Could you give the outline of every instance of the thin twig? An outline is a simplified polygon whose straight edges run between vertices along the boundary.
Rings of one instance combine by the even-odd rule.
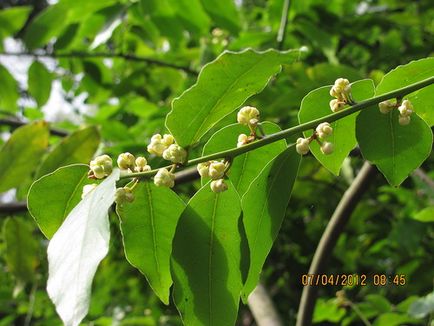
[[[259,283],[253,291],[248,298],[248,305],[256,322],[257,326],[283,326],[282,321],[273,302],[264,285]]]
[[[29,123],[27,122],[26,122],[14,119],[0,118],[0,125],[6,125],[16,128],[27,125]],[[49,130],[52,135],[63,137],[68,136],[69,134],[67,131],[55,128],[50,128]]]
[[[289,10],[290,4],[290,0],[284,0],[282,11],[280,26],[278,31],[277,40],[277,49],[282,50],[284,43],[286,35],[286,32],[288,20]]]
[[[151,58],[130,54],[116,53],[94,52],[79,52],[57,53],[56,52],[50,53],[26,52],[0,52],[0,56],[13,56],[17,57],[28,56],[36,58],[80,58],[84,59],[89,58],[118,58],[123,59],[128,61],[141,62],[147,63],[153,65],[172,68],[184,71],[189,74],[197,76],[198,72],[191,68],[187,66],[183,66]]]
[[[321,238],[314,255],[308,274],[319,274],[325,271],[328,260],[332,253],[339,236],[343,231],[352,213],[370,184],[376,171],[374,167],[367,162],[365,162],[359,173],[351,185],[344,194],[332,216]],[[318,287],[317,286],[304,286],[300,302],[298,313],[296,326],[309,326],[311,325]]]

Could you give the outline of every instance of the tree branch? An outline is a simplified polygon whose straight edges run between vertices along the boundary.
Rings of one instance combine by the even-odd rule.
[[[17,57],[28,56],[36,58],[80,58],[84,59],[89,58],[118,58],[123,59],[128,61],[141,62],[147,63],[153,65],[172,68],[184,71],[189,74],[196,76],[198,72],[191,68],[187,66],[183,66],[159,60],[141,56],[131,54],[115,53],[91,52],[80,52],[76,52],[62,53],[55,53],[57,52],[49,53],[25,52],[0,52],[0,56],[13,56]]]
[[[14,128],[17,128],[28,124],[28,122],[19,121],[19,120],[4,118],[0,118],[0,125],[6,125],[10,126]],[[69,134],[67,131],[55,128],[49,128],[50,134],[62,137],[68,136]]]
[[[248,297],[248,305],[256,322],[257,326],[283,326],[282,321],[276,309],[272,300],[263,284],[259,283],[254,290]]]
[[[288,20],[289,10],[290,4],[290,0],[284,0],[282,11],[280,26],[278,31],[277,40],[277,46],[278,50],[282,50],[284,43],[286,35],[286,32]]]
[[[363,195],[367,190],[377,169],[367,162],[365,162],[359,173],[351,185],[344,194],[329,222],[321,238],[316,250],[311,264],[309,269],[308,274],[319,274],[325,271],[329,257],[331,256],[334,248],[340,235],[343,231],[353,212]],[[304,286],[300,302],[297,319],[296,326],[310,326],[312,321],[318,287],[313,286]]]

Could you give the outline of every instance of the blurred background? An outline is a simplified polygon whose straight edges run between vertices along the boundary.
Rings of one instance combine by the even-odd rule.
[[[412,1],[408,0],[354,1],[332,0],[75,0],[0,0],[0,145],[6,142],[15,128],[41,118],[49,122],[52,129],[50,145],[55,146],[68,134],[88,125],[97,125],[102,136],[97,151],[115,156],[122,152],[143,154],[152,134],[165,132],[164,121],[172,100],[196,82],[200,68],[226,50],[239,51],[249,47],[259,50],[274,48],[282,50],[305,47],[309,50],[300,61],[284,67],[262,92],[248,100],[248,104],[258,107],[264,120],[274,121],[284,128],[296,125],[299,103],[308,92],[318,87],[331,84],[339,77],[356,80],[370,77],[377,84],[386,72],[399,65],[432,55],[434,50],[434,4],[432,0]],[[338,242],[327,268],[328,274],[401,274],[406,276],[406,285],[389,284],[384,286],[321,287],[314,317],[316,325],[433,325],[434,297],[433,289],[434,237],[433,222],[423,223],[416,219],[421,210],[434,204],[434,159],[433,154],[399,189],[388,186],[382,176],[376,174]],[[356,149],[345,162],[340,176],[336,177],[322,167],[311,157],[304,159],[282,229],[264,268],[262,281],[285,325],[294,325],[302,289],[301,277],[308,269],[320,237],[338,202],[360,168],[363,159]],[[3,231],[0,238],[0,325],[61,325],[45,290],[47,274],[46,250],[47,242],[26,210],[26,194],[36,175],[32,173],[21,184],[0,194],[0,226]],[[144,277],[125,260],[117,216],[110,216],[113,229],[110,254],[99,267],[94,283],[91,306],[85,325],[182,325],[175,308],[161,304],[149,288]],[[178,185],[175,190],[187,199],[201,185],[198,181]],[[257,325],[248,306],[241,306],[238,325]],[[214,130],[235,121],[235,112],[219,123]],[[336,298],[336,291],[345,290],[346,304]],[[44,159],[43,154],[40,159],[28,163],[35,171]],[[91,158],[83,154],[74,158],[76,162],[87,162]],[[190,156],[199,156],[200,143]],[[158,166],[161,162],[151,161],[152,166]]]

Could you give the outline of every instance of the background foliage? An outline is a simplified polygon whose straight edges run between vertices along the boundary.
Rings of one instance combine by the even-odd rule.
[[[17,137],[16,146],[0,153],[0,188],[2,201],[23,201],[33,180],[68,163],[87,163],[97,151],[117,156],[121,152],[143,153],[151,135],[165,131],[164,120],[172,101],[196,81],[198,70],[225,50],[239,51],[249,47],[259,50],[271,48],[288,49],[306,46],[308,50],[303,59],[284,67],[282,72],[270,81],[263,91],[249,99],[248,103],[259,108],[263,117],[285,128],[297,124],[297,115],[303,96],[317,87],[330,84],[339,76],[354,80],[372,78],[377,84],[384,73],[400,64],[432,55],[434,46],[434,9],[430,0],[412,1],[387,0],[377,1],[290,1],[287,27],[279,30],[284,0],[177,0],[114,0],[94,1],[76,0],[44,1],[46,0],[0,2],[0,143],[4,144],[20,121],[30,122],[11,137]],[[433,215],[434,197],[433,172],[433,153],[423,166],[398,188],[390,187],[378,173],[339,240],[327,273],[406,274],[406,286],[356,286],[345,289],[348,299],[375,325],[427,324],[434,308],[432,296],[424,297],[433,291]],[[336,205],[361,165],[361,155],[356,149],[345,162],[339,176],[335,177],[312,157],[304,159],[280,233],[264,268],[262,279],[268,289],[279,312],[287,324],[294,323],[301,292],[301,275],[307,272],[315,247]],[[22,206],[0,205],[2,234],[0,245],[0,325],[56,325],[60,322],[45,292],[47,270],[45,253],[47,241],[37,229],[34,221]],[[148,287],[142,275],[125,260],[117,216],[110,218],[113,229],[109,255],[100,266],[94,283],[90,312],[86,320],[96,325],[181,325],[173,304],[164,307]],[[320,288],[320,297],[315,313],[315,321],[320,324],[360,325],[360,318],[350,306],[338,306],[334,293],[342,288],[329,286]],[[186,198],[200,187],[200,180],[177,186],[176,191]],[[238,318],[239,325],[252,325],[254,321],[247,307],[242,306]],[[235,121],[233,114],[215,125],[214,131]],[[32,140],[32,152],[24,152],[19,148]],[[46,119],[54,129],[49,136],[46,123],[34,121]],[[200,155],[201,145],[192,149],[191,158]],[[203,137],[203,146],[213,132]],[[162,162],[154,160],[150,165],[157,166]]]

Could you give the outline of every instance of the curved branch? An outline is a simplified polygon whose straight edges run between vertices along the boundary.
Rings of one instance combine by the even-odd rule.
[[[28,122],[24,122],[19,120],[3,118],[0,118],[0,125],[7,125],[13,127],[13,128],[17,128],[28,124]],[[50,134],[57,136],[64,137],[69,135],[69,133],[67,131],[55,128],[49,128]]]
[[[271,298],[263,284],[259,283],[253,291],[248,298],[248,305],[256,322],[257,326],[283,326],[282,321],[277,311]]]
[[[377,169],[367,162],[365,162],[359,173],[351,185],[344,194],[332,216],[321,238],[316,250],[311,264],[309,270],[308,274],[319,274],[324,272],[326,268],[328,260],[332,253],[340,234],[342,233],[354,210],[363,195],[367,190]],[[314,286],[304,286],[299,307],[296,326],[309,326],[311,325],[318,287]]]
[[[290,0],[284,0],[282,11],[280,26],[278,31],[277,40],[277,47],[280,51],[283,47],[286,35],[286,31],[287,27],[288,19],[290,4]]]
[[[187,66],[183,66],[155,59],[131,54],[115,53],[93,52],[80,52],[59,53],[54,52],[52,53],[23,52],[0,52],[0,56],[13,56],[17,57],[28,56],[36,58],[80,58],[84,59],[89,58],[118,58],[123,59],[128,61],[143,62],[148,64],[153,65],[172,68],[180,70],[192,75],[198,75],[198,72]]]

